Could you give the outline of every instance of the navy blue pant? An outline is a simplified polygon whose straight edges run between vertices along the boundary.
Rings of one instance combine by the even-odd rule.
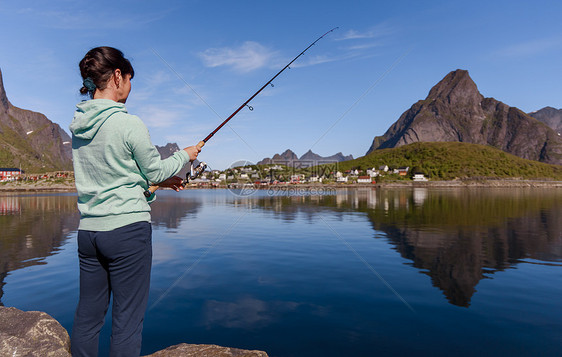
[[[78,249],[80,265],[80,298],[75,315],[71,341],[72,357],[84,356],[97,357],[99,336],[109,304],[111,294],[113,294],[112,325],[110,356],[115,357],[119,356],[136,357],[140,355],[143,321],[148,299],[152,258],[151,225],[147,222],[138,222],[110,231],[78,231]]]

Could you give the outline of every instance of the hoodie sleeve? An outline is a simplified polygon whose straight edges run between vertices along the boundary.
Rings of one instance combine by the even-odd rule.
[[[181,150],[177,152],[169,158],[162,160],[160,154],[151,142],[148,130],[142,121],[137,116],[130,116],[127,133],[125,139],[142,174],[148,179],[150,183],[159,183],[177,174],[189,161],[189,156],[185,150]]]

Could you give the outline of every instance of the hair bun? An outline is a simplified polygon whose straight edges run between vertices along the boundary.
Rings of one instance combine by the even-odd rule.
[[[123,75],[129,74],[133,79],[134,71],[129,61],[125,58],[120,50],[110,47],[100,47],[92,48],[84,57],[79,64],[81,78],[83,79],[83,87],[80,88],[80,93],[84,95],[89,95],[91,99],[96,90],[104,90],[115,70],[119,69]]]

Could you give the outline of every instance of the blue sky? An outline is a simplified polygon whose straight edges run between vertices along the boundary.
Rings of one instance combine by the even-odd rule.
[[[561,3],[551,1],[271,1],[86,1],[55,0],[51,1],[0,1],[0,64],[8,97],[13,105],[43,113],[66,129],[71,121],[76,103],[83,99],[78,93],[81,82],[77,63],[90,48],[105,45],[120,48],[131,61],[136,72],[127,106],[130,113],[138,115],[148,125],[153,143],[159,145],[175,142],[182,147],[196,143],[202,139],[287,63],[323,33],[337,26],[337,30],[322,39],[252,102],[253,111],[243,110],[208,142],[200,156],[212,168],[222,169],[239,160],[256,161],[291,148],[299,157],[310,149],[324,157],[339,152],[356,157],[364,155],[376,135],[381,135],[415,102],[426,97],[430,89],[449,72],[459,68],[468,70],[482,94],[529,112],[548,106],[562,108],[562,44]]]

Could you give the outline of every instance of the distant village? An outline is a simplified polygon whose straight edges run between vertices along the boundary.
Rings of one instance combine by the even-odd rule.
[[[276,164],[267,166],[259,166],[253,165],[240,167],[236,167],[221,171],[217,170],[206,171],[197,179],[191,181],[191,185],[196,186],[208,186],[217,187],[221,186],[254,185],[266,186],[271,185],[298,184],[373,184],[384,177],[417,181],[428,181],[428,178],[419,173],[412,174],[409,167],[401,167],[393,169],[386,165],[365,170],[357,170],[359,169],[341,171],[337,170],[320,172],[317,171],[321,170],[313,167],[305,169]]]
[[[365,170],[358,169],[342,171],[336,170],[321,172],[315,172],[314,168],[305,169],[276,164],[265,166],[258,166],[254,165],[230,168],[225,170],[214,170],[206,171],[198,178],[190,181],[190,186],[205,187],[215,187],[235,185],[260,185],[297,184],[373,184],[384,177],[417,181],[428,181],[427,177],[419,173],[412,173],[409,167],[390,168],[386,165]],[[39,174],[27,174],[19,168],[0,168],[0,182],[26,182],[31,183],[43,180],[65,179],[74,177],[73,171],[62,171]]]
[[[60,179],[73,178],[74,176],[73,171],[60,171],[44,173],[36,174],[26,174],[22,169],[16,168],[4,168],[0,167],[0,182],[12,182],[17,181],[30,182],[34,182],[42,180],[55,179]]]

